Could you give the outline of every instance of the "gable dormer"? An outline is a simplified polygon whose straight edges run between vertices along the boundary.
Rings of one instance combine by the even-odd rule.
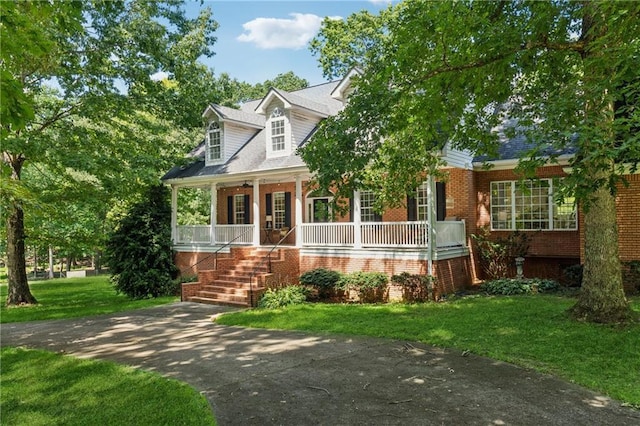
[[[245,143],[259,131],[264,128],[264,117],[254,113],[250,113],[214,104],[208,106],[203,114],[203,118],[205,122],[205,137],[204,146],[205,162],[206,166],[212,166],[226,163]]]
[[[352,81],[354,77],[362,75],[362,71],[357,68],[352,68],[339,83],[331,93],[331,97],[340,101],[344,104],[346,104],[349,96],[355,88]]]
[[[267,158],[272,158],[291,155],[297,146],[305,139],[321,119],[329,116],[330,112],[327,106],[309,98],[277,89],[271,88],[267,94],[256,108],[256,113],[264,115],[266,120],[265,134],[266,152]]]

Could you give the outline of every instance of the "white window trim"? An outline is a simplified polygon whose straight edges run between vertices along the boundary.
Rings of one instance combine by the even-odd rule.
[[[206,164],[209,165],[220,164],[224,162],[224,138],[223,123],[216,121],[211,121],[207,127],[205,138],[205,152]],[[219,134],[219,147],[220,153],[219,158],[211,158],[211,134],[216,132]],[[217,129],[212,129],[213,125],[218,125]]]
[[[531,231],[535,232],[540,231],[576,231],[578,228],[577,211],[577,207],[574,207],[574,214],[576,215],[575,226],[570,228],[555,228],[554,225],[555,220],[554,215],[554,208],[560,206],[553,198],[553,183],[552,179],[547,178],[538,180],[548,182],[548,200],[547,207],[548,209],[546,221],[548,222],[548,228],[543,228],[531,229],[517,228],[517,219],[518,213],[516,210],[516,193],[518,182],[514,180],[500,181],[491,181],[489,190],[490,200],[490,205],[489,212],[492,231]],[[504,207],[510,208],[510,227],[506,228],[495,228],[493,210],[494,206],[493,191],[493,184],[504,183],[509,184],[511,188],[510,203]]]
[[[244,224],[245,217],[249,213],[245,211],[244,206],[245,194],[234,194],[234,200],[233,211],[234,219],[233,224]],[[239,221],[238,214],[242,212],[242,217]]]
[[[266,135],[266,148],[267,158],[272,158],[286,156],[291,153],[291,128],[288,114],[281,106],[276,106],[272,111],[265,125]],[[283,134],[278,136],[284,136],[284,148],[280,150],[273,150],[273,141],[272,124],[279,121],[283,121]]]
[[[375,209],[374,211],[373,204],[375,201],[375,193],[372,191],[361,191],[360,196],[360,218],[361,222],[371,223],[375,222],[376,216]],[[370,196],[372,197],[371,202],[372,200],[372,205],[364,205],[365,198]],[[370,216],[370,217],[365,218],[365,215]]]
[[[273,224],[274,229],[280,229],[285,226],[286,210],[286,200],[284,191],[277,192],[272,192],[272,204]],[[281,198],[282,202],[282,209],[276,209],[277,205],[277,201]]]

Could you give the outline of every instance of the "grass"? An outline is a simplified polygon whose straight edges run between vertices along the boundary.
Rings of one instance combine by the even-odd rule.
[[[20,424],[39,425],[62,424],[69,425],[128,424],[145,425],[166,424],[215,425],[215,419],[205,398],[188,385],[153,373],[139,371],[107,362],[83,360],[44,351],[5,347],[0,352],[1,371],[0,424]],[[6,308],[3,304],[0,308],[1,323],[70,318],[118,312],[159,305],[177,301],[176,297],[134,300],[115,292],[107,276],[39,281],[30,284],[31,291],[38,301],[38,305]],[[0,284],[0,298],[6,299],[7,287]]]
[[[566,311],[575,301],[568,298],[549,296],[517,296],[513,297],[475,297],[440,303],[406,305],[402,304],[372,305],[307,304],[272,310],[263,309],[226,314],[217,319],[217,323],[259,328],[283,329],[371,336],[422,342],[442,347],[450,347],[501,360],[549,373],[598,391],[640,408],[640,324],[621,327],[576,322],[568,317]],[[635,311],[640,311],[640,298],[631,302]]]
[[[118,424],[147,425],[215,425],[216,423],[206,399],[191,387],[178,381],[164,378],[157,374],[139,371],[109,362],[83,360],[44,351],[15,348],[1,348],[0,357],[2,365],[0,409],[0,423],[18,425],[114,425]]]
[[[0,309],[0,323],[21,322],[27,321],[60,319],[112,313],[160,305],[178,301],[178,297],[165,297],[153,299],[133,300],[122,294],[117,294],[106,275],[81,278],[55,279],[30,283],[31,292],[38,301],[38,305],[32,306],[5,307],[5,302],[7,295],[7,284],[0,285],[0,298],[2,302]]]

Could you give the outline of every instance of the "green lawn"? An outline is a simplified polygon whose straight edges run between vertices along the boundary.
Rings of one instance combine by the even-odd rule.
[[[127,424],[146,425],[171,424],[210,425],[216,424],[212,412],[205,398],[187,384],[164,378],[159,375],[140,371],[106,362],[82,360],[44,351],[6,347],[0,352],[1,374],[0,411],[0,424],[50,425],[54,424],[77,425]],[[126,296],[116,294],[106,275],[96,277],[61,279],[34,282],[29,285],[39,305],[6,308],[4,304],[7,293],[7,284],[0,285],[2,304],[0,308],[0,322],[4,323],[77,317],[117,312],[164,304],[177,301],[176,297],[139,300],[131,300]]]
[[[401,304],[374,305],[308,304],[273,310],[256,310],[225,314],[217,319],[217,323],[262,328],[285,329],[381,337],[423,342],[434,345],[459,349],[543,371],[607,394],[616,399],[640,407],[640,324],[620,327],[574,322],[565,312],[574,303],[573,299],[550,296],[520,296],[516,297],[476,297],[441,303],[407,305]],[[634,310],[640,311],[640,298],[633,301]]]
[[[166,297],[154,299],[132,300],[125,295],[116,293],[107,275],[93,277],[60,279],[30,282],[31,292],[38,301],[38,305],[6,308],[7,284],[0,285],[0,299],[2,303],[0,307],[0,323],[69,318],[111,313],[159,305],[177,301],[178,297]]]
[[[206,399],[187,384],[165,378],[157,374],[139,371],[109,362],[83,360],[39,350],[28,350],[20,348],[2,348],[0,355],[2,370],[0,385],[2,389],[0,401],[0,423],[6,425],[216,425],[215,420]]]

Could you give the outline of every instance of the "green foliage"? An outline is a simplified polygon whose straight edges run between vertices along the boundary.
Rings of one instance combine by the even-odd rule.
[[[370,272],[359,271],[346,274],[343,274],[336,284],[337,287],[345,290],[354,289],[359,290],[378,289],[383,288],[388,284],[389,280],[386,274],[379,272]]]
[[[472,234],[472,237],[475,242],[479,252],[481,265],[489,279],[503,278],[507,276],[511,265],[512,267],[515,257],[523,257],[527,254],[529,247],[529,238],[526,233],[519,231],[512,232],[505,238],[491,239],[488,227],[480,227],[478,234]]]
[[[173,259],[170,224],[171,208],[169,201],[169,192],[166,187],[160,185],[150,188],[146,199],[134,205],[128,213],[121,221],[118,227],[110,236],[106,248],[105,257],[112,274],[112,280],[117,291],[125,294],[132,298],[156,297],[175,294],[177,290],[177,283],[173,280],[177,274],[177,269],[173,263]]]
[[[400,206],[426,173],[437,177],[443,165],[441,149],[445,144],[455,149],[466,150],[487,160],[497,159],[501,144],[516,137],[529,143],[526,152],[522,152],[516,172],[524,178],[535,178],[538,167],[559,162],[559,157],[571,149],[575,154],[568,159],[572,172],[564,179],[562,189],[554,193],[555,198],[572,197],[585,212],[585,279],[575,316],[592,320],[622,318],[630,311],[623,295],[620,268],[617,259],[617,235],[599,224],[616,224],[615,189],[627,173],[636,171],[640,162],[640,115],[637,107],[640,96],[640,37],[640,2],[494,2],[407,0],[393,5],[376,17],[362,11],[340,22],[326,20],[311,45],[326,75],[343,74],[348,66],[356,63],[363,74],[354,80],[354,90],[342,112],[321,122],[312,142],[301,148],[301,154],[320,189],[333,189],[336,199],[348,199],[354,189],[376,191],[378,205]]]
[[[205,397],[190,386],[177,380],[165,378],[156,373],[147,372],[109,362],[81,359],[53,352],[21,348],[3,347],[0,353],[2,365],[2,388],[1,403],[3,424],[25,425],[60,424],[68,425],[149,424],[216,425],[215,421]],[[51,392],[52,385],[57,389]]]
[[[403,295],[405,300],[411,302],[423,302],[431,300],[434,300],[434,298],[436,287],[436,277],[427,275],[415,274],[410,274],[406,272],[391,276],[391,282],[400,286],[403,288]]]
[[[358,299],[360,302],[369,303],[383,301],[389,280],[386,274],[378,272],[368,272],[358,271],[353,273],[343,274],[335,286],[347,292],[354,291],[358,292]]]
[[[318,296],[321,298],[327,298],[332,296],[342,276],[340,272],[323,268],[316,268],[302,274],[299,279],[301,284],[311,286],[318,290]]]
[[[513,279],[503,278],[484,282],[480,287],[481,290],[493,295],[513,295],[526,294],[549,293],[559,290],[559,285],[555,281],[547,279],[539,279],[535,278],[527,279]]]
[[[579,287],[582,285],[583,273],[583,265],[579,264],[575,264],[567,267],[563,271],[563,277],[568,287]]]
[[[276,289],[269,289],[263,294],[258,303],[259,308],[274,309],[291,305],[304,303],[307,299],[308,294],[308,290],[304,287],[296,285],[292,285]]]

